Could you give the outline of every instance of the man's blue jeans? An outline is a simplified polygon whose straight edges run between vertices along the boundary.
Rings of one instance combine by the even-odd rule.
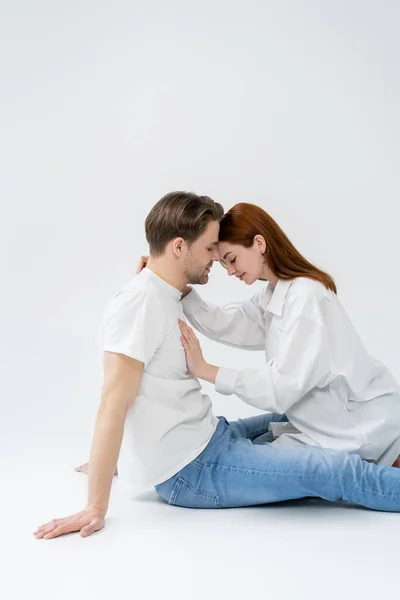
[[[207,446],[199,456],[167,481],[156,486],[156,490],[161,497],[171,504],[191,508],[223,508],[256,505],[307,497],[319,497],[331,501],[343,500],[377,510],[388,511],[400,511],[400,469],[377,465],[364,461],[358,455],[318,447],[304,446],[287,447],[271,444],[272,435],[268,430],[269,422],[286,421],[286,415],[268,414],[230,422],[221,416],[216,430]]]

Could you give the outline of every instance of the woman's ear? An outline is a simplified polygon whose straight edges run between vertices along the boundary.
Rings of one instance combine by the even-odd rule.
[[[264,254],[266,250],[266,244],[265,240],[263,236],[259,234],[257,234],[254,238],[254,247],[262,254]]]

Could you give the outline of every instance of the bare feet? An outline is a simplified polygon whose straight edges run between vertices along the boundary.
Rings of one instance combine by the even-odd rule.
[[[77,472],[80,472],[86,474],[88,474],[88,468],[89,464],[87,463],[86,463],[75,468],[76,473]],[[118,471],[116,467],[114,475],[118,475]]]

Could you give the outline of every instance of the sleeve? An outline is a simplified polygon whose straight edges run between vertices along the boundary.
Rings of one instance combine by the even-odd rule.
[[[182,301],[184,313],[190,324],[207,337],[215,341],[231,346],[252,350],[264,350],[266,332],[265,327],[264,312],[266,303],[264,291],[253,297],[250,301],[242,303],[230,303],[220,307],[204,302],[196,291],[193,289]]]
[[[103,332],[103,350],[123,354],[142,362],[146,367],[154,355],[165,334],[165,327],[164,312],[160,303],[156,297],[143,291],[136,292],[124,292],[112,299],[107,318],[105,320]]]
[[[222,394],[235,394],[245,402],[262,410],[280,413],[284,413],[316,386],[324,380],[329,371],[329,358],[328,337],[325,323],[316,298],[309,298],[305,300],[297,299],[289,309],[283,325],[283,330],[277,355],[268,361],[264,367],[258,370],[252,369],[237,371],[226,368],[220,368],[217,374],[215,385],[217,391]]]

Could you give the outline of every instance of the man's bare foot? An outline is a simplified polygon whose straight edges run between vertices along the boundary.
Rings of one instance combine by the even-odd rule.
[[[400,455],[395,461],[392,466],[396,468],[400,468]]]
[[[87,463],[86,463],[75,468],[76,473],[77,472],[80,472],[86,474],[88,474],[88,468],[89,464]],[[118,475],[118,471],[116,467],[114,475]]]

